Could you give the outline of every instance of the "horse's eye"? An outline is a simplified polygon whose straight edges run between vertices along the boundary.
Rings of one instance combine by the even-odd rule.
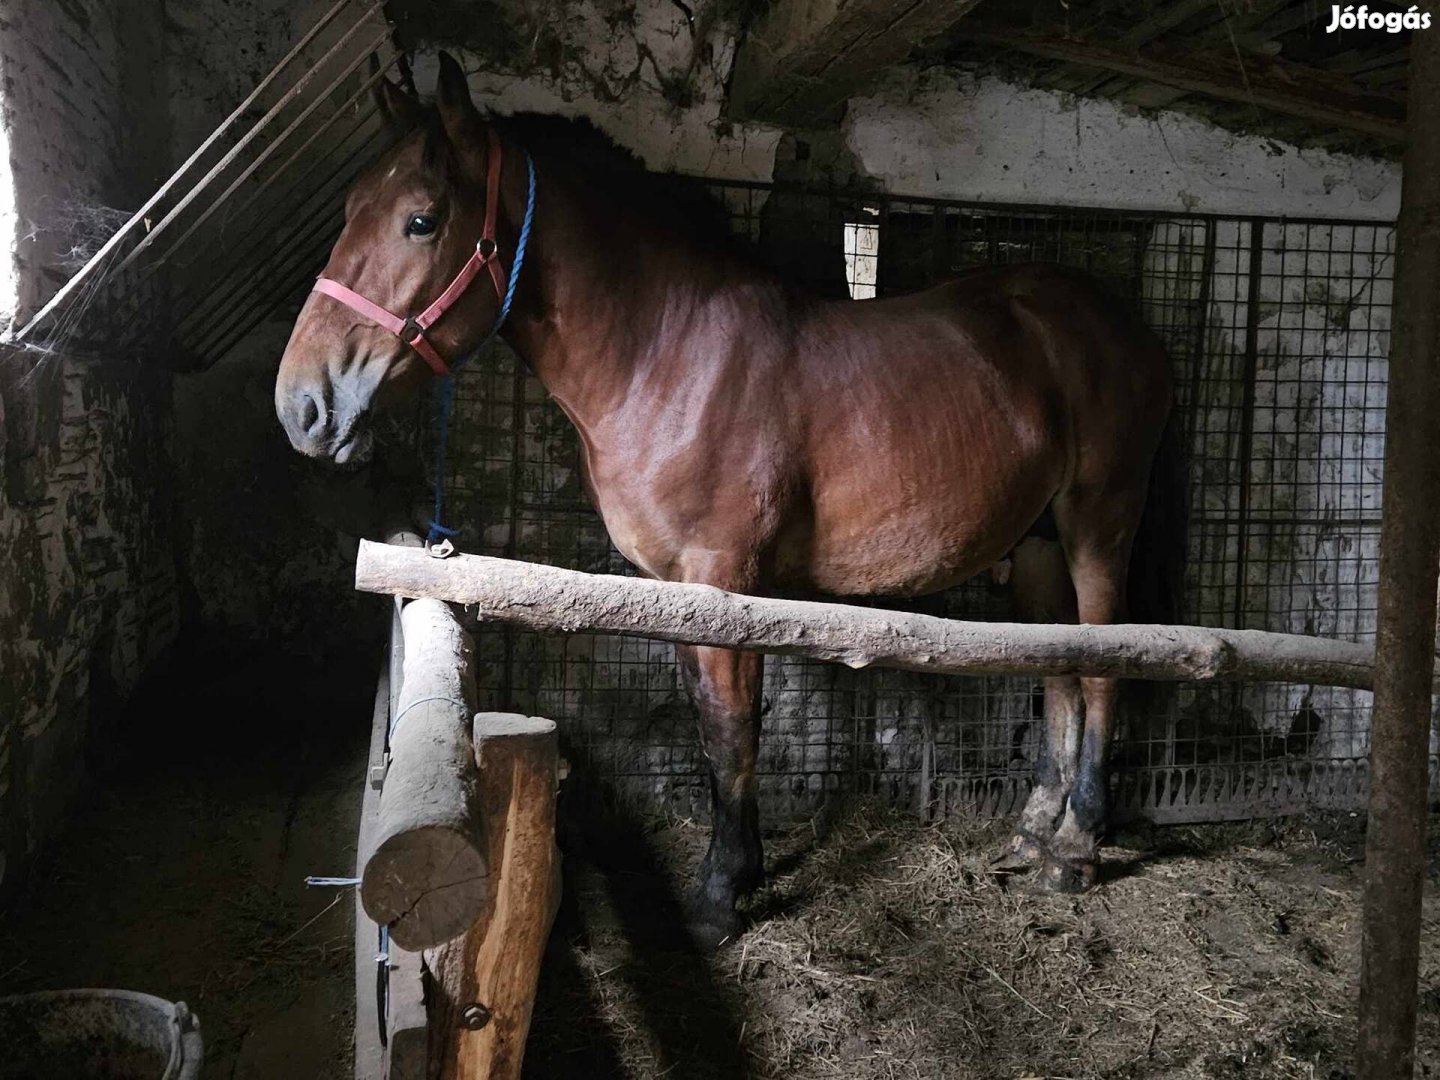
[[[415,213],[409,219],[406,226],[406,234],[410,236],[425,237],[432,235],[436,231],[437,225],[436,221],[432,216],[422,213]]]

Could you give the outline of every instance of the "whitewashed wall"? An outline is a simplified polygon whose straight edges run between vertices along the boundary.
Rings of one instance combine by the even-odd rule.
[[[732,123],[723,116],[724,90],[735,51],[735,26],[726,20],[706,17],[713,4],[693,4],[694,19],[687,20],[679,5],[651,0],[636,3],[632,19],[616,19],[613,6],[597,3],[564,3],[565,22],[555,28],[565,57],[552,65],[524,64],[524,57],[498,57],[502,65],[475,50],[453,49],[469,73],[476,101],[499,113],[528,111],[589,118],[614,139],[639,155],[650,168],[737,179],[770,179],[779,130],[761,125]],[[434,52],[421,55],[414,72],[421,91],[435,84]]]
[[[1174,112],[1147,117],[1108,101],[1086,100],[1048,90],[1033,90],[947,68],[897,71],[874,92],[851,102],[842,129],[864,172],[888,192],[950,198],[1202,213],[1352,217],[1389,221],[1398,211],[1400,170],[1396,164],[1297,148],[1259,137],[1233,134]]]

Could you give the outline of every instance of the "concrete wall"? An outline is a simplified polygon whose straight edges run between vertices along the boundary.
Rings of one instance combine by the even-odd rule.
[[[229,356],[205,372],[174,377],[174,456],[182,466],[173,480],[181,565],[186,585],[185,619],[199,650],[223,653],[231,660],[278,650],[292,657],[324,662],[362,641],[378,642],[389,621],[383,604],[353,589],[354,560],[359,536],[377,537],[398,511],[390,469],[413,465],[404,488],[423,498],[421,469],[401,437],[374,466],[348,473],[302,457],[291,448],[274,414],[273,391],[276,367],[289,332],[288,324],[273,322],[262,327]]]
[[[359,535],[377,535],[395,506],[386,501],[387,469],[418,467],[404,437],[390,453],[390,462],[358,473],[338,471],[303,458],[292,450],[274,414],[272,384],[297,306],[282,309],[209,370],[174,377],[174,459],[183,465],[175,475],[176,526],[185,588],[185,622],[198,649],[256,658],[277,650],[317,662],[353,647],[357,641],[377,641],[388,621],[380,605],[352,590],[353,559]],[[326,0],[238,0],[230,3],[169,4],[165,28],[171,156],[177,164],[191,153],[272,70],[331,3]],[[422,483],[412,478],[409,487],[420,496]],[[246,119],[252,122],[264,112],[258,105]]]

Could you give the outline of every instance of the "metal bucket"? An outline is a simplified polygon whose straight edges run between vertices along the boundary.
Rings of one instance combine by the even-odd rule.
[[[198,1080],[203,1049],[198,1020],[183,1002],[174,1003],[146,994],[124,990],[78,989],[0,997],[0,1080]]]

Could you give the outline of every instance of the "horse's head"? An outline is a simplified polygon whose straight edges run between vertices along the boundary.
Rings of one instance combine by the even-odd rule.
[[[385,78],[376,90],[386,119],[408,134],[348,192],[344,226],[322,275],[402,320],[418,315],[444,291],[475,251],[485,218],[487,149],[485,124],[470,98],[463,71],[450,56],[442,54],[435,109],[427,109]],[[275,389],[276,412],[294,447],[307,455],[332,458],[341,464],[366,460],[372,448],[371,411],[380,402],[415,392],[432,375],[425,359],[399,336],[332,295],[316,291],[304,303],[281,361]],[[457,356],[481,338],[497,314],[498,300],[485,275],[462,293],[424,336],[442,358]]]

